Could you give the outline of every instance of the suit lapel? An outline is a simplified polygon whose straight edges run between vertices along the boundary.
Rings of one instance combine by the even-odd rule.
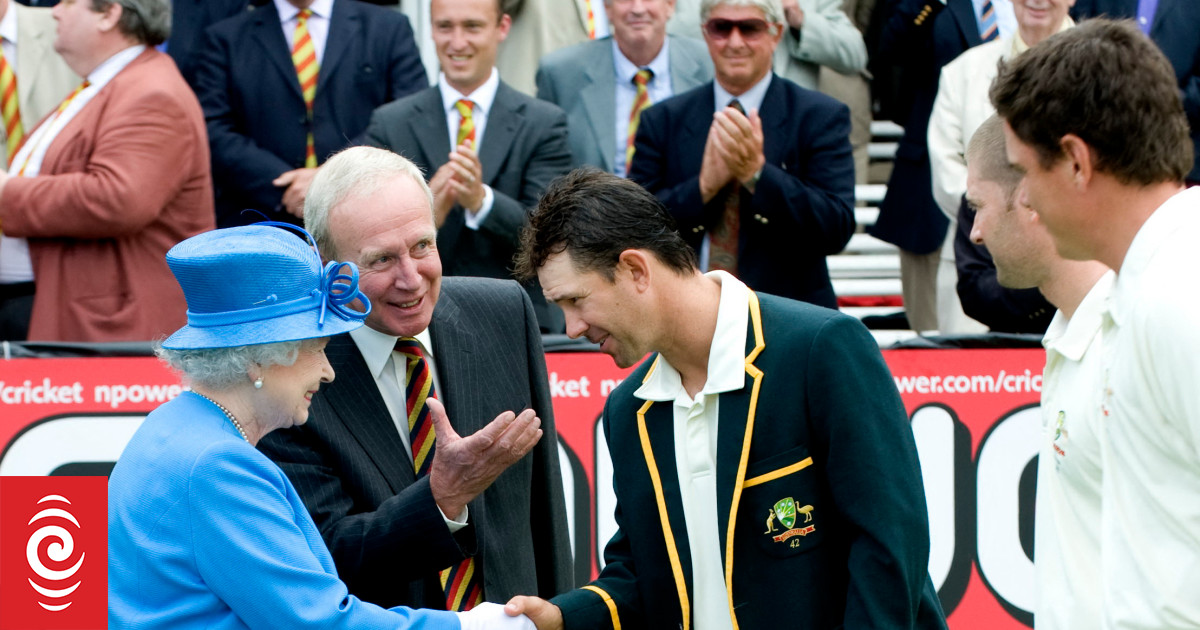
[[[319,395],[325,397],[329,405],[342,420],[349,432],[361,445],[368,456],[385,477],[394,493],[415,482],[415,474],[410,460],[405,454],[406,449],[375,382],[353,340],[347,333],[332,337],[325,351],[336,376],[334,383],[323,388]]]
[[[420,93],[414,104],[414,114],[410,120],[406,121],[421,153],[420,157],[428,167],[430,172],[426,173],[426,177],[432,177],[434,171],[447,161],[451,149],[446,117],[442,105],[440,89],[435,86]]]
[[[345,51],[350,43],[364,37],[362,33],[361,17],[352,2],[334,1],[322,62],[318,74],[317,92],[320,93],[330,81],[328,77],[334,76],[334,71],[344,55]]]
[[[505,162],[524,120],[523,105],[518,102],[515,91],[502,81],[499,85],[487,120],[487,124],[479,150],[479,156],[482,166],[482,180],[490,184],[495,180]]]
[[[792,107],[793,103],[788,103],[786,91],[782,83],[785,79],[779,75],[774,75],[764,96],[759,113],[762,120],[764,131],[764,157],[767,163],[781,163],[787,148],[787,138],[793,138],[794,134],[784,134],[784,128],[788,122],[788,117],[784,113],[793,112],[798,108]]]
[[[669,402],[644,401],[637,414],[639,440],[643,458],[648,469],[658,508],[658,520],[662,529],[676,590],[681,606],[681,616],[686,630],[691,624],[692,564],[690,557],[690,547],[675,456],[673,405]],[[656,356],[655,362],[647,373],[646,379],[652,374],[661,358]]]
[[[750,316],[746,344],[746,373],[749,379],[746,385],[738,391],[725,393],[720,396],[718,424],[717,476],[718,522],[727,588],[732,588],[734,558],[733,554],[737,513],[747,468],[763,372],[754,365],[754,361],[765,347],[758,297],[751,291],[749,304]]]
[[[462,310],[455,299],[453,290],[444,283],[430,326],[430,333],[433,347],[432,352],[437,371],[438,385],[442,388],[439,396],[443,401],[452,424],[460,435],[467,435],[480,429],[494,418],[485,416],[483,404],[487,399],[486,393],[470,391],[465,384],[485,380],[477,373],[479,363],[472,359],[473,350],[477,345],[475,332],[464,322]]]
[[[615,126],[616,114],[613,107],[615,100],[613,89],[616,80],[614,65],[611,60],[611,49],[607,47],[597,47],[600,55],[584,69],[584,83],[580,92],[590,129],[600,150],[604,170],[611,172],[613,168],[613,153],[616,147]],[[608,55],[609,59],[603,59],[604,55]]]
[[[947,8],[958,23],[961,31],[965,36],[968,43],[968,47],[972,47],[982,43],[982,39],[980,33],[977,19],[974,10],[973,3],[969,0],[962,0],[957,2],[954,0],[948,0]]]
[[[289,48],[283,34],[280,17],[273,3],[269,3],[255,10],[255,21],[252,36],[259,44],[264,54],[283,76],[286,84],[295,97],[303,101],[303,97]]]

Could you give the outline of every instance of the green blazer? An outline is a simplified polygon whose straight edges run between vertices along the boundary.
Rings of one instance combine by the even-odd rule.
[[[765,294],[750,294],[744,388],[720,396],[717,457],[718,524],[727,591],[736,629],[756,630],[774,628],[945,628],[944,616],[928,573],[929,539],[926,505],[913,434],[894,383],[873,338],[858,321],[831,310]],[[604,549],[605,567],[595,582],[552,600],[563,610],[566,628],[691,628],[692,562],[675,461],[672,404],[640,400],[632,395],[662,358],[655,355],[642,364],[608,399],[602,422],[612,458],[618,531]]]

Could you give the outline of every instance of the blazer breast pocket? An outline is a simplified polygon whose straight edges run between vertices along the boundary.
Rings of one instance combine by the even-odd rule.
[[[739,507],[740,527],[745,534],[756,539],[760,550],[770,557],[785,558],[801,555],[820,545],[824,532],[823,506],[818,499],[821,495],[813,460],[805,447],[801,446],[758,462],[748,468]]]

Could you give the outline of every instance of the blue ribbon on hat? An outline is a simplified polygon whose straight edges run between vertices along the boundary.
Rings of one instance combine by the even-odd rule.
[[[371,302],[358,290],[359,272],[357,266],[349,262],[330,261],[325,265],[316,287],[307,296],[286,302],[274,303],[276,297],[272,294],[265,299],[266,305],[242,310],[208,313],[199,313],[188,310],[188,324],[193,327],[202,328],[242,324],[272,319],[319,308],[318,329],[324,326],[326,311],[332,311],[344,319],[351,321],[363,321],[371,312]],[[305,229],[288,223],[265,221],[255,225],[267,225],[294,230],[302,234],[309,243],[315,256],[320,260],[320,254],[314,239]],[[359,299],[366,308],[360,312],[347,306]],[[344,274],[341,269],[349,269]]]

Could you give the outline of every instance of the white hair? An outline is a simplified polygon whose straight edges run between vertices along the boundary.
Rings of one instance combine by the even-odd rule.
[[[773,24],[784,23],[784,16],[782,7],[779,0],[702,0],[700,7],[702,23],[707,21],[713,9],[720,5],[735,7],[742,6],[757,8],[763,12],[767,22]],[[773,25],[771,31],[772,36],[777,32]]]
[[[298,359],[303,340],[221,348],[199,349],[167,349],[156,343],[155,354],[170,367],[183,375],[187,381],[211,389],[222,390],[249,379],[248,372],[251,365],[258,365],[265,368],[274,365],[290,366]]]

